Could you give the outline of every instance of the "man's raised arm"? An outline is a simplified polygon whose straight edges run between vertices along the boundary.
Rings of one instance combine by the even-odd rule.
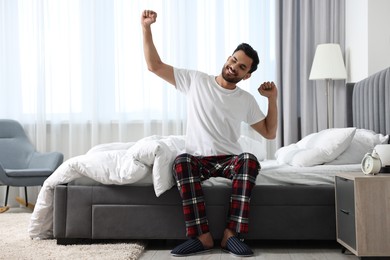
[[[149,70],[157,75],[171,84],[175,86],[176,84],[173,71],[173,67],[162,62],[154,44],[151,29],[151,25],[156,22],[157,17],[157,13],[153,11],[149,10],[144,10],[141,16],[141,22],[143,34],[143,40],[144,54],[147,65]]]
[[[277,124],[278,119],[277,98],[277,89],[274,82],[263,82],[258,89],[259,93],[263,96],[268,97],[268,110],[267,115],[264,120],[261,121],[250,126],[264,137],[268,139],[272,139],[276,138]]]

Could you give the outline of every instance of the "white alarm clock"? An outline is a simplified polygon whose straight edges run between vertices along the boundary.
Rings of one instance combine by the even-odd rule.
[[[381,161],[378,154],[377,154],[375,150],[371,153],[367,153],[362,160],[361,164],[361,168],[364,174],[370,174],[374,175],[380,172],[382,165]]]

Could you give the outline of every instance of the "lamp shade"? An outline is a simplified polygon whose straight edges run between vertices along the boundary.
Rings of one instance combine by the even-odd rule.
[[[323,79],[346,79],[347,75],[342,55],[341,49],[339,44],[321,44],[317,46],[309,78],[310,80]]]

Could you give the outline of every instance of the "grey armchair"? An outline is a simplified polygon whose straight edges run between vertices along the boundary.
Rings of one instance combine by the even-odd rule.
[[[3,211],[7,210],[8,195],[10,186],[25,187],[25,200],[26,206],[28,205],[27,192],[27,186],[41,186],[46,179],[52,174],[63,161],[63,154],[58,152],[43,153],[37,152],[35,148],[29,140],[23,128],[20,123],[14,120],[4,119],[0,119],[0,183],[7,186],[4,206]]]

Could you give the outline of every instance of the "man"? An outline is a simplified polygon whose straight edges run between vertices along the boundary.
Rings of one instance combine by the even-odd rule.
[[[211,76],[201,72],[175,68],[162,62],[153,42],[151,24],[156,23],[157,13],[149,9],[142,12],[141,21],[143,35],[144,55],[149,70],[174,86],[187,97],[188,120],[186,138],[186,153],[178,156],[173,164],[174,176],[182,199],[187,235],[190,239],[173,249],[171,254],[175,256],[182,256],[205,252],[211,249],[214,245],[213,237],[209,231],[202,191],[201,181],[211,177],[221,176],[232,180],[232,191],[229,214],[225,231],[221,243],[222,249],[236,256],[253,256],[253,251],[236,236],[240,233],[247,233],[250,197],[260,166],[255,156],[248,153],[243,153],[238,141],[240,134],[240,126],[242,121],[247,123],[260,134],[266,138],[271,139],[275,138],[277,126],[277,88],[273,82],[266,82],[260,85],[258,90],[260,94],[268,98],[268,115],[264,116],[253,96],[235,85],[240,81],[248,79],[257,68],[259,61],[257,54],[248,44],[240,44],[234,52],[227,60],[218,76]]]

